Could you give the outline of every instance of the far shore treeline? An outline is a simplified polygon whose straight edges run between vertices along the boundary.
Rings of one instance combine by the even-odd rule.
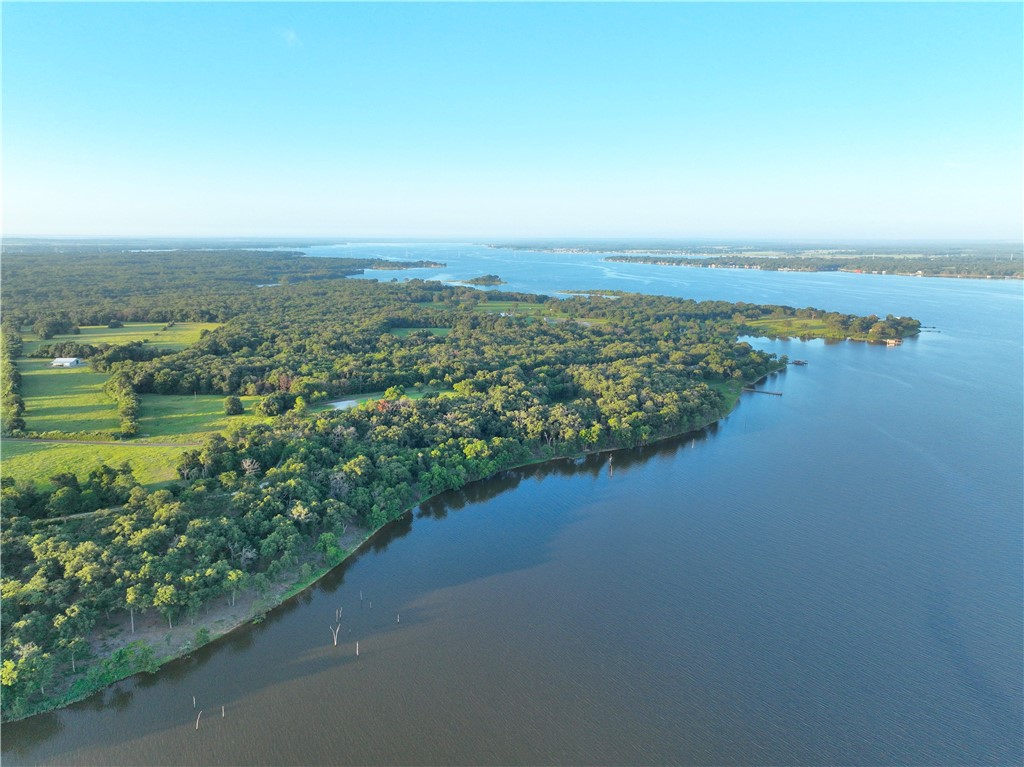
[[[432,495],[525,463],[596,450],[629,447],[702,427],[729,412],[741,388],[786,364],[738,339],[788,322],[872,341],[917,333],[916,319],[844,315],[820,310],[616,293],[580,294],[564,299],[453,286],[430,281],[382,282],[344,278],[379,265],[370,260],[312,259],[280,251],[40,252],[24,246],[3,257],[3,429],[6,436],[23,436],[27,409],[17,368],[31,332],[36,355],[79,356],[107,377],[104,391],[121,413],[120,437],[135,439],[140,396],[203,395],[258,398],[259,422],[248,421],[179,454],[175,481],[158,489],[140,485],[129,468],[100,466],[82,476],[66,473],[2,477],[2,706],[6,720],[62,704],[125,675],[155,667],[160,648],[136,643],[103,657],[97,634],[156,611],[169,626],[196,617],[211,601],[264,592],[284,578],[308,581],[346,556],[341,537],[353,527],[372,532]],[[160,350],[151,344],[79,344],[74,332],[81,327],[135,322],[221,322],[183,350]],[[317,410],[316,403],[368,392],[384,393],[348,411]]]
[[[633,242],[556,243],[552,242],[500,244],[491,248],[541,250],[563,253],[605,253],[603,260],[608,262],[703,268],[750,269],[770,271],[821,272],[837,271],[905,276],[1024,279],[1024,254],[1019,243],[982,243],[955,245],[906,244],[902,246],[865,246],[797,245],[772,242],[759,244],[727,245],[708,243],[703,245],[653,241]]]

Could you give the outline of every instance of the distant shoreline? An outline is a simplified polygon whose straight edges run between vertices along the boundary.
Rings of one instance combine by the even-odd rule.
[[[1024,256],[1011,248],[999,249],[983,255],[972,249],[963,249],[958,253],[899,252],[881,253],[877,247],[861,252],[851,248],[821,248],[815,249],[766,247],[759,250],[748,247],[722,247],[720,253],[708,252],[709,248],[617,248],[590,246],[487,245],[491,248],[567,254],[603,255],[602,262],[761,271],[800,272],[837,272],[893,276],[958,278],[965,279],[1024,279]]]

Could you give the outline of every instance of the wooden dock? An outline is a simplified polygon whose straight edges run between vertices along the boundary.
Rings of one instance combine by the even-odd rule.
[[[760,390],[752,388],[747,387],[743,387],[742,391],[746,392],[766,394],[776,396],[782,396],[783,392],[778,391]]]

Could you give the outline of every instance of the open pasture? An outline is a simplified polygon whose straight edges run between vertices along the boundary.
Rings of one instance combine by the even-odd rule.
[[[767,335],[799,337],[803,336],[828,337],[828,332],[824,321],[820,319],[792,317],[768,318],[752,320],[746,320],[745,324]]]
[[[78,335],[56,335],[46,341],[31,332],[23,332],[24,354],[32,355],[40,346],[63,342],[72,342],[94,344],[124,344],[136,341],[141,341],[149,345],[176,351],[183,349],[197,341],[203,330],[212,330],[220,325],[217,323],[179,322],[168,328],[166,323],[127,323],[121,328],[109,328],[105,326],[82,326]]]
[[[224,413],[224,397],[220,395],[168,395],[144,394],[140,396],[139,435],[133,442],[141,443],[154,442],[160,443],[179,442],[184,444],[201,442],[214,433],[222,433],[233,426],[256,421],[268,420],[253,414],[253,409],[261,398],[257,396],[240,397],[245,410],[242,415],[229,416]]]
[[[22,376],[21,390],[25,405],[24,417],[27,431],[45,432],[50,431],[76,432],[87,431],[116,431],[119,427],[119,419],[115,404],[101,391],[108,375],[94,372],[89,367],[69,368],[51,368],[49,360],[21,359],[16,363]]]
[[[503,301],[488,301],[480,301],[475,308],[476,312],[489,313],[501,313],[519,316],[544,317],[563,319],[567,319],[568,315],[563,312],[553,310],[545,304],[525,302]]]
[[[126,460],[131,466],[139,482],[152,488],[176,479],[174,468],[178,457],[186,448],[114,443],[104,444],[77,444],[3,440],[0,444],[0,456],[3,466],[3,475],[20,480],[29,479],[44,487],[52,487],[48,478],[58,473],[69,472],[84,480],[90,471],[104,463],[115,467]]]

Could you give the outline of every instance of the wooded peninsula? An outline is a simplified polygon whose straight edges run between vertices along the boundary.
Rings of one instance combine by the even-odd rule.
[[[739,336],[781,334],[883,341],[915,334],[920,323],[910,318],[847,315],[809,308],[692,300],[603,291],[556,298],[411,280],[406,282],[350,279],[368,269],[399,268],[403,262],[303,257],[299,251],[195,250],[140,252],[85,246],[68,249],[23,244],[3,253],[2,387],[3,471],[2,484],[2,716],[9,720],[66,704],[131,674],[150,670],[233,627],[212,624],[217,609],[243,603],[257,616],[341,562],[366,537],[431,496],[525,463],[638,445],[703,427],[730,412],[742,387],[784,367],[786,360],[755,349]],[[142,475],[154,467],[130,456],[161,449],[168,475]],[[360,404],[341,411],[329,405],[340,398]],[[406,262],[406,269],[438,265],[431,262]],[[73,453],[88,440],[88,457]],[[56,356],[72,367],[53,367]]]

